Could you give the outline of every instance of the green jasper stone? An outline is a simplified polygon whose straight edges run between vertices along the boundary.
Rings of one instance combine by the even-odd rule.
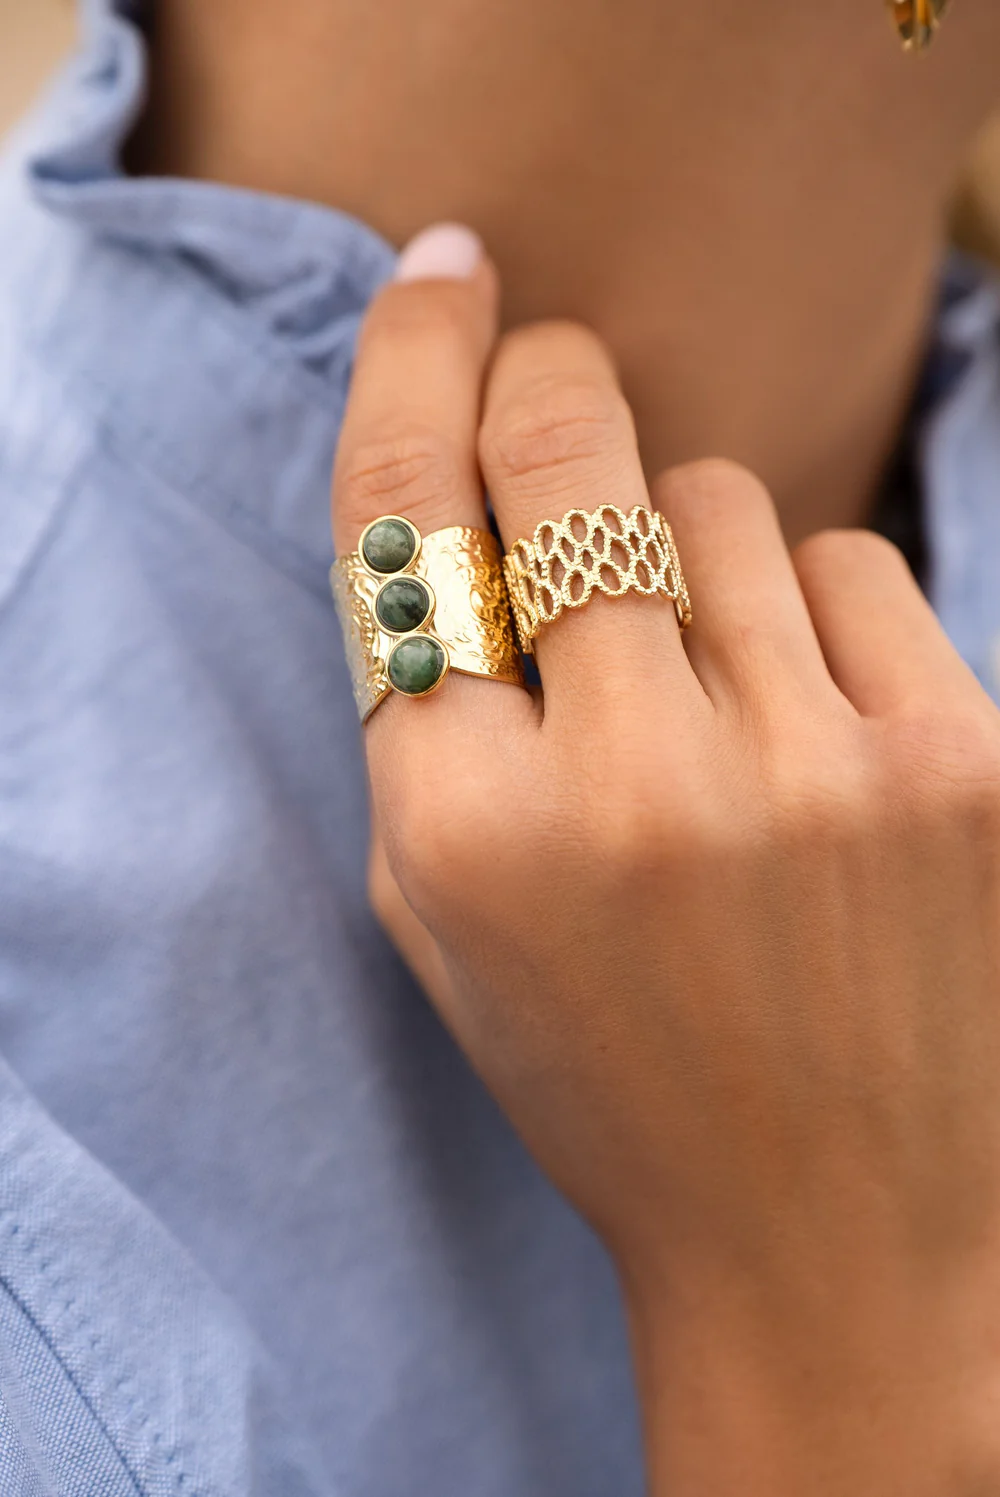
[[[385,519],[374,523],[366,534],[363,545],[364,560],[373,571],[387,575],[404,570],[412,561],[417,548],[415,537],[409,526],[396,519]]]
[[[431,599],[427,587],[420,581],[411,577],[401,577],[386,583],[376,598],[375,611],[379,624],[388,632],[402,634],[418,629],[427,619],[431,606]]]
[[[429,635],[416,635],[397,644],[389,655],[387,666],[389,678],[394,688],[401,693],[412,696],[420,696],[429,692],[440,680],[446,668],[446,656],[442,645]]]

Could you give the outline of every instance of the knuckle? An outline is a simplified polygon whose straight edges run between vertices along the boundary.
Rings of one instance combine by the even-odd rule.
[[[585,840],[590,844],[592,866],[617,886],[642,877],[657,866],[668,844],[666,817],[660,814],[659,800],[650,801],[643,792],[641,780],[622,785],[591,808],[586,824]]]
[[[859,529],[828,529],[808,537],[796,547],[793,558],[800,575],[819,577],[830,575],[838,577],[860,571],[866,572],[908,569],[902,554],[892,542],[875,532]]]
[[[396,436],[380,437],[359,444],[339,455],[335,485],[337,506],[341,514],[360,528],[382,513],[403,512],[419,524],[422,517],[441,513],[458,501],[460,484],[460,457],[448,439],[437,432],[426,430]]]
[[[807,846],[814,850],[854,842],[858,834],[871,824],[877,809],[876,799],[864,776],[846,770],[844,762],[810,760],[809,765],[787,763],[781,776],[773,782],[768,802],[773,826],[780,842]]]
[[[458,904],[466,908],[481,886],[483,849],[491,844],[489,830],[484,826],[483,807],[470,796],[465,797],[452,786],[442,787],[442,794],[434,794],[432,780],[422,792],[411,794],[400,807],[396,827],[396,861],[400,884],[412,906],[421,912],[439,917]]]
[[[597,837],[600,869],[616,888],[623,889],[652,886],[677,865],[690,866],[706,844],[704,829],[682,824],[661,801],[650,802],[639,795],[617,801],[612,809],[614,814],[601,820]]]
[[[632,417],[624,397],[612,385],[592,380],[577,378],[539,381],[518,395],[515,401],[500,412],[487,417],[480,438],[480,455],[485,470],[511,483],[568,469],[577,470],[579,465],[620,460],[623,439],[631,439]]]
[[[676,785],[665,780],[662,763],[651,753],[643,761],[624,767],[619,759],[612,781],[605,772],[581,809],[580,822],[581,838],[587,849],[585,865],[592,870],[600,886],[624,891],[656,884],[675,867],[693,862],[713,843],[712,816],[714,801],[692,777],[686,777],[685,792],[679,796]]]
[[[771,506],[770,494],[763,483],[753,472],[737,462],[726,458],[712,457],[687,463],[667,470],[657,478],[655,488],[658,502],[668,512],[692,510],[700,514],[724,514],[736,507],[745,507],[749,502]]]
[[[938,808],[950,818],[960,817],[992,829],[1000,839],[1000,733],[995,724],[975,715],[934,711],[908,714],[889,726],[888,774],[906,800],[924,806],[932,815]]]
[[[761,813],[766,836],[774,838],[778,844],[830,848],[853,840],[877,815],[879,798],[876,780],[862,730],[849,723],[834,724],[827,720],[822,727],[802,728],[794,732],[770,735],[752,758],[755,765],[754,800]]]
[[[364,326],[359,352],[363,355],[367,341],[375,339],[393,345],[427,344],[437,342],[443,338],[461,341],[468,339],[473,324],[472,311],[474,305],[467,282],[443,280],[406,284],[390,284],[379,295]]]

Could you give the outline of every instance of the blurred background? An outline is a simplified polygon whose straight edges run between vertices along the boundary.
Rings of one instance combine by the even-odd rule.
[[[74,8],[72,0],[0,0],[0,133],[4,132],[28,104],[52,68],[72,45],[74,28]]]
[[[75,7],[72,0],[0,0],[0,136],[27,106],[48,75],[73,44]],[[1000,262],[1000,116],[979,141],[956,201],[955,235],[965,247]]]

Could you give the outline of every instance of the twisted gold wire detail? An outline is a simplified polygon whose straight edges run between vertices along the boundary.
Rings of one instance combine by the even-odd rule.
[[[591,512],[571,510],[558,522],[544,521],[537,527],[531,540],[519,539],[504,558],[504,573],[522,649],[532,655],[533,642],[543,625],[554,623],[565,610],[585,607],[596,590],[613,599],[631,591],[645,596],[659,595],[673,602],[680,627],[685,630],[692,621],[691,604],[671,529],[661,514],[638,505],[628,514],[611,504]]]

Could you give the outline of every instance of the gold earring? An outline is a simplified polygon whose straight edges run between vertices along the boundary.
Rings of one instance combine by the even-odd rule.
[[[947,11],[951,0],[886,0],[905,50],[909,52],[922,52],[928,48]]]

